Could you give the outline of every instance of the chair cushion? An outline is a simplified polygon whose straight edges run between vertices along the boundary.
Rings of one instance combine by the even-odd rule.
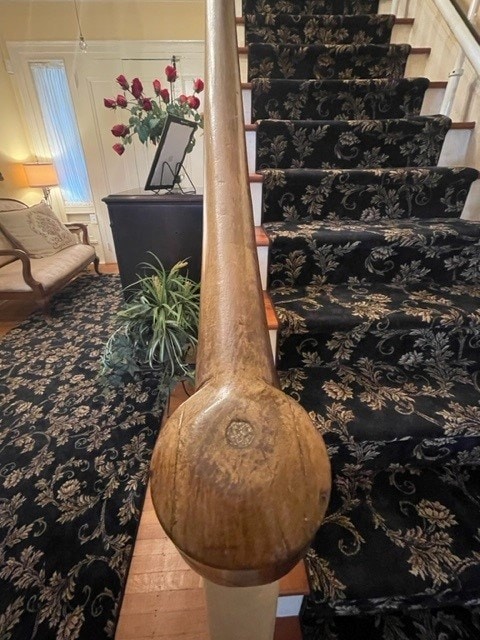
[[[33,278],[42,284],[47,293],[61,281],[71,276],[94,260],[95,252],[91,245],[76,244],[66,248],[52,256],[31,260],[31,270]],[[4,266],[0,270],[0,292],[32,292],[31,288],[25,283],[22,274],[22,264],[19,260],[15,262]]]
[[[41,203],[27,208],[0,212],[0,228],[14,245],[23,250],[32,258],[40,258],[53,255],[59,251],[75,244],[75,238],[71,233],[61,222],[49,206],[45,203]]]

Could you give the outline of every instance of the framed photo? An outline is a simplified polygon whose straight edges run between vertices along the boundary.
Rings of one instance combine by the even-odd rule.
[[[187,147],[188,147],[197,127],[196,123],[188,120],[185,120],[168,114],[165,125],[145,186],[145,190],[151,190],[155,191],[163,189],[172,189],[175,185],[186,154]]]

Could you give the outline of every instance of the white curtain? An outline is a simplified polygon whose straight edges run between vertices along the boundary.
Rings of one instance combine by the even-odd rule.
[[[47,62],[32,62],[30,65],[40,104],[47,137],[53,160],[57,173],[62,194],[66,207],[85,206],[92,205],[93,200],[88,178],[85,160],[65,70],[62,62],[51,61]]]

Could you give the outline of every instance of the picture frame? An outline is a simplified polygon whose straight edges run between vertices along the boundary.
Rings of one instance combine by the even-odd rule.
[[[146,190],[157,191],[164,189],[171,190],[178,182],[178,176],[183,164],[187,149],[197,128],[197,124],[193,121],[187,120],[168,114],[159,144],[158,145],[144,189]]]

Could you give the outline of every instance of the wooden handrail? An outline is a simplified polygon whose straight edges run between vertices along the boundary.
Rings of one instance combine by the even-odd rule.
[[[264,304],[256,254],[254,228],[248,176],[233,0],[207,0],[207,43],[206,78],[204,240],[199,343],[197,362],[197,392],[175,412],[163,427],[155,449],[152,464],[152,499],[161,524],[191,567],[212,582],[229,586],[250,586],[273,582],[288,572],[301,558],[324,517],[330,490],[330,467],[324,444],[304,409],[279,390],[266,325]]]

